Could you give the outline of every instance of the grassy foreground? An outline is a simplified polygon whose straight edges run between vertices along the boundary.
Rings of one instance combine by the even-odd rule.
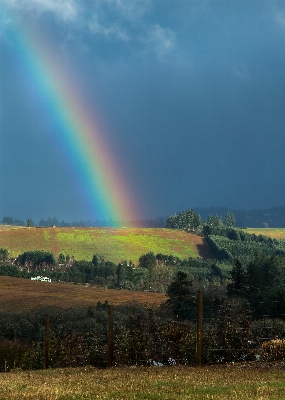
[[[163,399],[168,400],[207,399],[263,399],[284,399],[285,384],[284,379],[284,370],[272,369],[259,369],[231,366],[229,367],[204,367],[200,368],[182,367],[157,367],[143,368],[139,367],[117,368],[106,370],[97,370],[93,368],[46,370],[48,371],[18,372],[5,373],[0,374],[0,400],[18,399],[37,400],[97,399],[140,400],[147,399],[154,400]]]

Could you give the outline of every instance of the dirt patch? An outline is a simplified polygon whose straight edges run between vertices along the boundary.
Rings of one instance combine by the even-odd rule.
[[[204,259],[212,259],[213,257],[212,253],[209,246],[207,242],[203,237],[192,234],[188,234],[191,235],[191,241],[198,251],[200,257],[201,257]]]

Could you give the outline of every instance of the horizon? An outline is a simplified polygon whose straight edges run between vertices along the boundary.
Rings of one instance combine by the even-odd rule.
[[[265,213],[269,211],[280,211],[285,213],[285,206],[275,206],[264,208],[242,209],[232,209],[225,206],[197,207],[189,207],[183,210],[180,210],[167,216],[159,216],[146,218],[138,220],[114,220],[111,218],[104,220],[93,220],[89,219],[87,220],[81,219],[65,220],[57,217],[57,216],[35,219],[31,217],[25,218],[19,218],[5,215],[0,222],[0,224],[7,225],[15,225],[22,223],[26,226],[27,221],[30,220],[35,227],[65,226],[64,223],[68,227],[73,225],[77,227],[83,226],[90,227],[98,227],[111,228],[130,227],[135,228],[146,227],[165,227],[165,224],[168,218],[184,211],[192,209],[199,214],[203,221],[210,215],[217,215],[222,218],[226,217],[227,212],[233,212],[236,217],[241,218],[241,215],[247,215],[259,213],[264,213],[261,215],[268,218],[273,216],[278,217],[278,214]],[[10,219],[10,223],[2,221]],[[42,223],[46,224],[48,225],[42,225]],[[151,225],[144,225],[147,223]]]

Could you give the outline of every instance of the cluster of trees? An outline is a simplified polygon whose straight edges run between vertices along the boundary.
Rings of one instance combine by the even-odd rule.
[[[224,280],[223,290],[212,290],[213,287],[204,287],[205,300],[204,301],[206,309],[209,305],[213,311],[217,304],[224,304],[230,300],[238,301],[240,308],[249,311],[253,319],[258,319],[266,317],[277,319],[284,319],[285,315],[285,257],[280,255],[268,256],[261,254],[257,254],[249,263],[243,266],[239,260],[235,261],[228,273],[227,279]],[[189,314],[189,307],[193,302],[193,293],[195,294],[195,287],[193,278],[186,271],[178,271],[176,275],[170,283],[166,292],[169,298],[168,303],[171,307],[172,313],[182,319],[191,319],[191,314]]]
[[[210,215],[202,222],[200,215],[191,208],[191,209],[180,212],[172,216],[168,217],[166,224],[166,228],[175,229],[179,229],[184,230],[188,232],[193,232],[199,234],[203,233],[204,235],[209,234],[209,230],[210,231],[224,227],[234,227],[236,222],[234,214],[231,212],[229,210],[224,219],[216,214],[215,216]]]
[[[191,208],[190,210],[186,210],[172,216],[168,217],[167,221],[166,222],[166,228],[175,229],[182,229],[187,231],[188,232],[195,232],[201,227],[202,223],[201,216],[197,213]]]
[[[41,250],[36,250],[34,251],[27,251],[19,255],[16,260],[16,265],[18,265],[22,267],[25,267],[28,271],[29,272],[30,270],[35,271],[44,269],[56,265],[56,259],[54,255],[50,252],[48,252]]]
[[[92,261],[76,260],[68,255],[60,254],[57,260],[51,252],[46,252],[42,250],[31,251],[27,251],[21,254],[15,259],[9,258],[9,252],[5,249],[0,249],[0,275],[4,275],[16,277],[29,278],[39,275],[48,276],[52,281],[71,282],[82,284],[91,284],[113,288],[133,290],[145,290],[150,291],[165,292],[168,286],[177,272],[182,271],[186,272],[195,282],[195,287],[208,286],[212,283],[218,283],[223,279],[222,271],[218,264],[213,260],[204,260],[201,258],[190,258],[182,260],[171,255],[155,254],[151,252],[141,255],[138,266],[135,266],[132,261],[124,261],[118,264],[105,259],[97,254],[93,256]]]
[[[98,226],[96,225],[92,225],[92,224],[89,220],[88,222],[80,220],[81,221],[76,221],[69,223],[65,221],[64,220],[60,222],[56,217],[51,218],[51,217],[46,218],[48,219],[41,218],[38,224],[38,226],[43,227],[50,227],[54,226],[61,227],[79,227]]]
[[[243,299],[249,304],[255,318],[259,318],[266,315],[275,318],[280,318],[285,316],[285,311],[284,307],[285,301],[285,256],[267,256],[262,254],[258,254],[244,267],[239,260],[236,260],[229,276],[230,282],[227,286],[227,293],[229,297],[235,297]]]
[[[9,257],[9,253],[7,249],[3,248],[1,248],[0,251],[0,263],[4,263],[8,261]]]
[[[230,211],[234,213],[236,221],[236,225],[242,227],[257,227],[261,228],[266,227],[272,227],[280,228],[284,227],[285,215],[285,206],[275,206],[266,209],[262,209],[240,210],[230,209]],[[200,215],[203,220],[207,218],[208,215],[217,215],[224,219],[230,208],[224,207],[211,207],[207,208],[199,207],[195,207],[195,211]]]
[[[12,217],[8,217],[4,216],[2,220],[2,224],[8,225],[23,226],[25,225],[25,222],[21,220],[19,220],[15,218],[15,219]]]

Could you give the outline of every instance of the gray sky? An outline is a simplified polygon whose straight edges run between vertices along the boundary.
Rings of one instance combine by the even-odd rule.
[[[103,122],[105,135],[133,193],[133,201],[137,201],[138,218],[167,216],[191,207],[224,206],[235,209],[265,208],[285,204],[285,133],[285,1],[228,0],[224,1],[156,0],[0,0],[0,100],[1,109],[0,130],[0,220],[4,215],[22,219],[30,217],[36,221],[49,216],[70,221],[102,218],[89,205],[88,190],[81,181],[76,164],[63,143],[55,143],[48,111],[35,83],[25,65],[25,54],[19,51],[13,31],[29,25],[30,31],[43,37],[52,46],[57,62],[68,65],[91,109]]]

